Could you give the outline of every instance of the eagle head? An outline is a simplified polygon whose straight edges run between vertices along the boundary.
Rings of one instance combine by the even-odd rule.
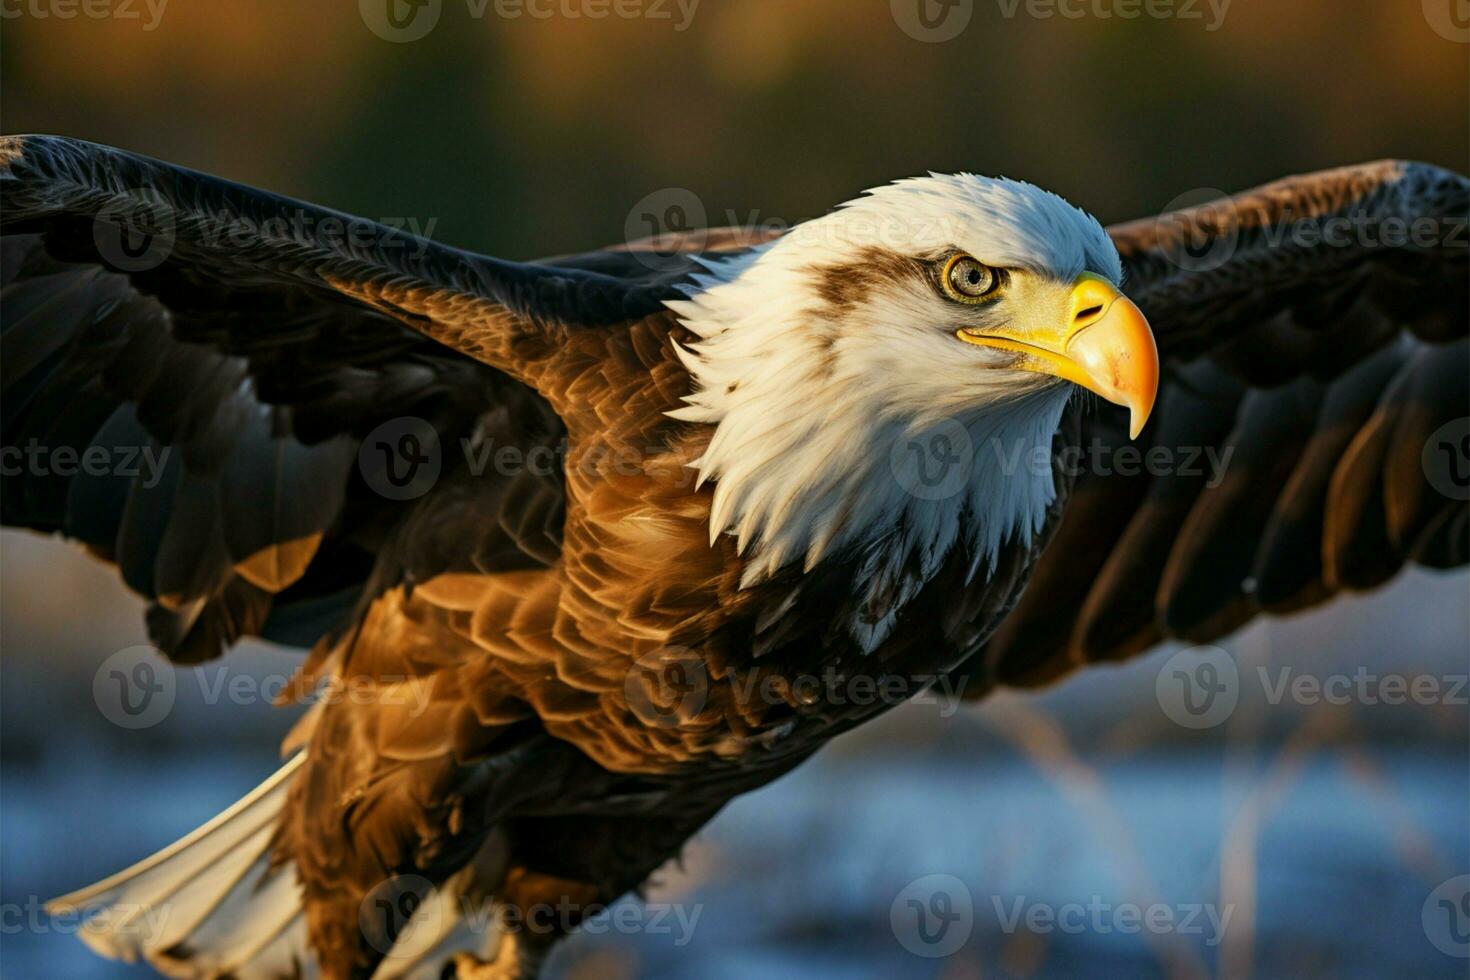
[[[749,252],[707,261],[673,309],[697,339],[681,350],[695,385],[676,417],[717,427],[698,466],[702,478],[716,481],[710,534],[732,533],[751,560],[745,576],[753,581],[796,559],[811,565],[847,545],[861,561],[880,553],[930,569],[958,543],[972,547],[977,564],[1012,536],[1035,533],[1055,492],[1053,474],[1004,464],[1036,446],[1049,447],[1069,394],[1083,388],[1130,409],[1135,436],[1150,413],[1157,385],[1159,359],[1142,312],[1120,292],[1122,270],[1117,250],[1097,220],[1055,195],[1023,182],[965,174],[933,175],[884,185]],[[923,466],[923,447],[941,433],[971,455],[966,475],[942,500],[906,485],[906,466]],[[911,465],[904,458],[913,445],[921,447]]]

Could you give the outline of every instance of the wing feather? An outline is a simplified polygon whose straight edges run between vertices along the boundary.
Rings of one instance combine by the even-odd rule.
[[[1205,643],[1226,635],[1263,612],[1284,613],[1320,604],[1343,591],[1381,586],[1408,562],[1441,569],[1466,563],[1467,500],[1429,479],[1426,452],[1467,452],[1464,446],[1432,447],[1430,441],[1470,415],[1470,241],[1470,180],[1425,164],[1387,161],[1297,177],[1195,208],[1110,228],[1124,262],[1129,293],[1150,317],[1164,363],[1160,398],[1143,447],[1166,449],[1170,466],[1137,476],[1084,467],[1063,521],[1016,609],[966,670],[1007,683],[1043,683],[1087,662],[1132,656],[1169,637]],[[1110,405],[1084,419],[1083,440],[1117,451],[1124,422]],[[1220,480],[1179,471],[1179,462],[1210,452],[1228,461]]]
[[[126,584],[153,603],[147,616],[154,640],[181,661],[213,657],[245,632],[305,642],[347,627],[373,595],[398,582],[424,580],[443,571],[543,567],[558,559],[565,491],[559,465],[532,475],[469,474],[452,452],[432,493],[404,502],[376,494],[357,458],[362,439],[384,422],[409,416],[433,427],[445,447],[478,437],[521,447],[558,443],[565,427],[547,400],[519,381],[539,342],[561,330],[625,322],[655,308],[668,286],[637,277],[476,256],[359,219],[94,144],[53,137],[0,138],[0,298],[6,313],[0,336],[0,427],[7,456],[36,446],[49,461],[61,453],[103,461],[96,467],[7,466],[0,503],[4,523],[72,536],[117,565]]]

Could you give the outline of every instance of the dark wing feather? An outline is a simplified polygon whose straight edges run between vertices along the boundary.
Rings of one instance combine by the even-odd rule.
[[[117,566],[128,585],[150,601],[150,634],[176,660],[205,660],[247,632],[301,645],[343,628],[381,588],[455,569],[483,571],[551,564],[559,554],[564,491],[561,472],[475,476],[456,450],[462,440],[493,439],[497,446],[557,445],[565,428],[549,402],[526,383],[537,347],[564,329],[619,323],[656,309],[670,278],[501,261],[454,250],[383,226],[94,144],[50,136],[0,139],[0,302],[4,308],[0,388],[5,467],[0,509],[4,524],[69,535]],[[374,493],[358,460],[362,441],[377,425],[405,415],[425,420],[444,448],[442,474],[430,492],[406,502]],[[33,465],[23,455],[30,446],[47,460],[100,458],[99,467]]]
[[[1084,421],[1084,467],[1066,513],[1021,602],[968,670],[997,683],[1048,681],[1081,664],[1132,656],[1167,638],[1209,643],[1264,612],[1283,613],[1318,605],[1345,590],[1372,588],[1390,579],[1406,562],[1444,569],[1467,560],[1466,496],[1430,482],[1423,458],[1430,436],[1470,415],[1470,341],[1466,340],[1470,260],[1466,231],[1470,181],[1424,164],[1384,162],[1288,179],[1229,199],[1110,229],[1125,263],[1127,291],[1150,317],[1164,363],[1159,402],[1138,447],[1161,450],[1167,466],[1123,476],[1088,463],[1114,460],[1125,439],[1123,418],[1110,406],[1099,406]],[[1219,480],[1212,479],[1208,453],[1227,462]]]

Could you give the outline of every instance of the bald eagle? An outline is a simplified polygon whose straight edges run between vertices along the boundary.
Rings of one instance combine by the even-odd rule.
[[[172,449],[156,475],[6,467],[3,523],[76,539],[147,600],[151,639],[176,664],[205,662],[245,635],[311,648],[291,692],[313,703],[286,741],[287,765],[248,797],[172,847],[52,907],[110,911],[82,934],[97,951],[184,977],[534,976],[548,949],[586,913],[638,888],[728,801],[789,771],[834,737],[944,677],[972,697],[1139,653],[1167,638],[1209,642],[1264,613],[1287,613],[1384,582],[1406,563],[1444,569],[1467,561],[1466,446],[1439,438],[1467,416],[1467,179],[1421,163],[1381,162],[1293,178],[1193,209],[1110,228],[1054,195],[1019,181],[937,173],[887,185],[783,233],[705,230],[534,263],[502,261],[106,147],[50,136],[3,141],[3,447]],[[1231,461],[1217,479],[1187,461],[1204,450]],[[543,930],[518,927],[546,907],[573,910]],[[158,931],[129,927],[148,908],[169,911]],[[856,679],[892,696],[838,697]],[[499,928],[472,928],[477,903]]]

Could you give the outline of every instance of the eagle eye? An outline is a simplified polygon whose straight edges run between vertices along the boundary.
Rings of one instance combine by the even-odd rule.
[[[941,280],[945,292],[951,299],[965,303],[973,303],[991,298],[998,293],[1004,281],[1004,271],[986,265],[966,254],[960,253],[950,258],[944,269]]]

